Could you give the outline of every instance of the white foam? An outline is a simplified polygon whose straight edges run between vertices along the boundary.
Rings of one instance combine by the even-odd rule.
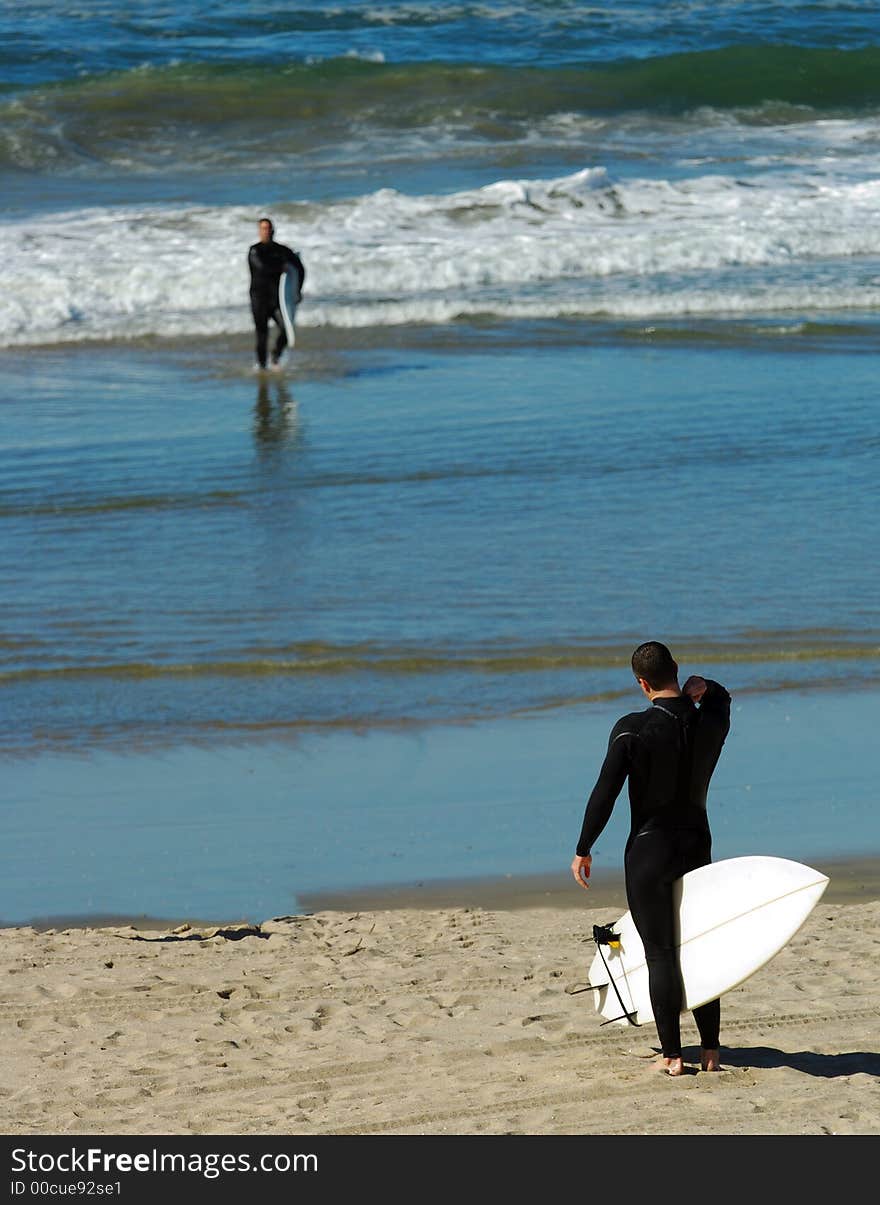
[[[343,58],[371,63],[383,63],[386,61],[384,52],[380,50],[362,51],[355,48],[350,48],[344,53]],[[327,57],[312,55],[307,55],[304,61],[306,65],[313,66],[328,62]]]
[[[390,189],[321,206],[301,204],[275,214],[279,238],[301,251],[308,271],[300,325],[353,326],[446,321],[473,314],[543,318],[566,315],[617,315],[622,317],[876,307],[880,294],[880,179],[840,174],[822,166],[742,179],[713,173],[682,180],[612,180],[601,166],[550,180],[501,180],[486,187],[445,195],[410,196]],[[6,284],[0,300],[0,343],[5,346],[74,340],[250,331],[246,250],[253,240],[257,210],[240,207],[93,209],[0,223],[0,247]]]

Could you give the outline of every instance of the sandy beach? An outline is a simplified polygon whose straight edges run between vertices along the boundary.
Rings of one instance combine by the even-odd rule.
[[[0,1130],[8,1134],[725,1134],[880,1134],[880,1009],[876,992],[880,899],[840,904],[831,894],[774,960],[723,1000],[722,1073],[698,1073],[695,1027],[688,1017],[683,1030],[688,1075],[673,1081],[651,1067],[657,1050],[654,1028],[601,1027],[588,993],[579,992],[592,954],[591,925],[617,919],[620,907],[571,906],[398,908],[372,911],[330,910],[223,928],[179,926],[179,932],[130,926],[37,931],[29,926],[2,930],[2,1056],[7,1070],[0,1093]]]

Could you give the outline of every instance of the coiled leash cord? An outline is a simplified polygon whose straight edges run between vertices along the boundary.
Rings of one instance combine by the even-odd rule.
[[[627,1010],[614,978],[608,966],[602,947],[606,945],[619,948],[620,944],[620,936],[616,933],[611,925],[605,926],[593,925],[593,939],[597,947],[610,983],[613,987],[623,1013],[622,1017],[609,1019],[601,1023],[604,1025],[621,1020],[624,1016],[628,1022],[635,1027],[639,1027],[639,1023],[634,1019],[637,1013]]]

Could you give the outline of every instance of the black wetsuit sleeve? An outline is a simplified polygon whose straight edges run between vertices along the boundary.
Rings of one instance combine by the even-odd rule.
[[[707,688],[700,703],[700,713],[704,723],[706,719],[711,719],[713,726],[723,729],[725,737],[729,730],[730,724],[730,717],[731,697],[727,690],[719,683],[705,678]]]
[[[611,733],[607,752],[596,783],[587,802],[580,836],[576,849],[577,856],[587,856],[610,818],[614,805],[629,772],[631,761],[631,743],[635,738],[624,721],[619,721]]]
[[[700,703],[692,753],[690,796],[690,804],[705,810],[709,784],[730,728],[731,697],[725,688],[718,683],[707,679],[707,688]]]
[[[256,287],[260,271],[259,261],[254,246],[249,248],[247,256],[247,263],[250,276],[250,284],[252,289]]]

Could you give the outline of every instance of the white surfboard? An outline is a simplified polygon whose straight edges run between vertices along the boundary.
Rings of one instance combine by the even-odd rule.
[[[282,275],[279,285],[279,306],[283,320],[289,348],[295,345],[295,331],[294,322],[296,310],[300,300],[299,281],[298,274],[291,270],[287,270]]]
[[[799,930],[822,895],[829,881],[822,873],[797,861],[767,856],[748,856],[719,861],[687,873],[672,886],[678,920],[677,943],[684,990],[684,1011],[691,1010],[740,985],[773,958]],[[619,937],[619,946],[599,945],[587,975],[597,1011],[610,1022],[640,1025],[653,1020],[644,950],[629,910],[611,927]]]

